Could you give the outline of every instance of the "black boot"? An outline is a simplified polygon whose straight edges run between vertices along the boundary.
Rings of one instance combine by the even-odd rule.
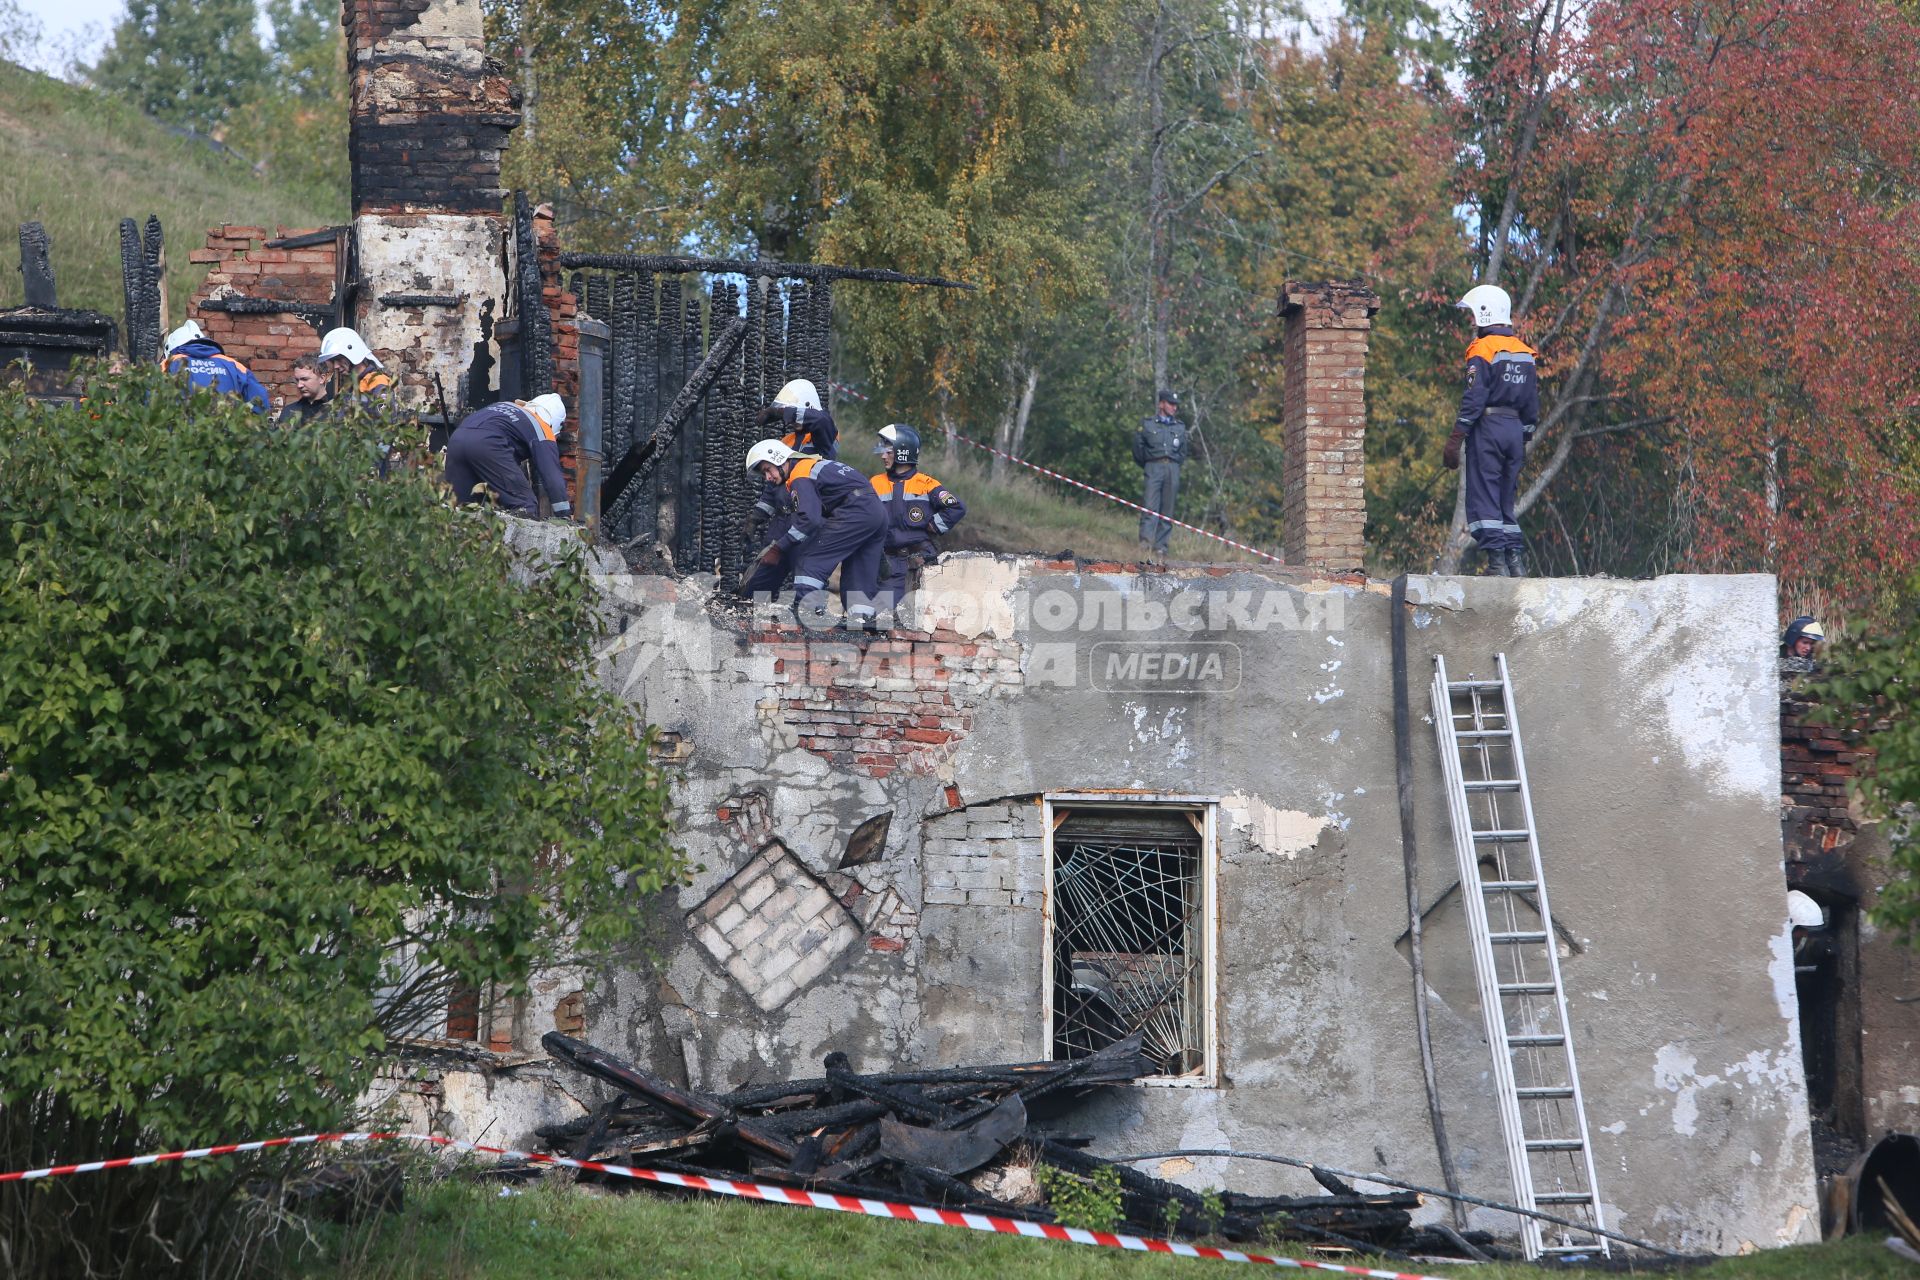
[[[1523,547],[1510,547],[1505,550],[1505,564],[1506,576],[1517,578],[1523,578],[1529,576],[1525,550]]]
[[[1496,549],[1488,548],[1481,552],[1482,576],[1490,576],[1505,577],[1510,575],[1505,549]]]

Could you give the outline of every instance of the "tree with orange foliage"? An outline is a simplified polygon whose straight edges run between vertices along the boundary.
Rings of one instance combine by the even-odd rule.
[[[1677,7],[1640,0],[1497,0],[1474,7],[1466,42],[1462,190],[1477,236],[1481,280],[1507,286],[1548,375],[1541,427],[1522,487],[1522,514],[1555,490],[1635,486],[1656,468],[1667,507],[1624,512],[1627,569],[1769,570],[1781,574],[1790,598],[1870,603],[1920,559],[1912,428],[1920,387],[1912,354],[1920,342],[1920,96],[1911,91],[1920,60],[1920,26],[1886,0],[1720,0]],[[1561,562],[1611,534],[1598,522],[1533,534]],[[1464,542],[1458,514],[1442,567],[1455,565]]]

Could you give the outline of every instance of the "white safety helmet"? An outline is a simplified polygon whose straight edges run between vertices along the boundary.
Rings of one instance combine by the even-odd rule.
[[[1476,325],[1480,327],[1511,324],[1511,300],[1506,290],[1494,285],[1479,285],[1470,290],[1456,303],[1456,307],[1472,312]]]
[[[822,403],[815,385],[807,379],[795,379],[786,383],[775,396],[774,404],[786,407],[801,408],[816,411],[822,410]]]
[[[339,327],[324,334],[318,355],[322,361],[335,358],[343,358],[350,364],[356,366],[369,361],[376,367],[383,367],[363,338],[353,328]]]
[[[206,334],[197,322],[189,319],[168,334],[165,344],[165,352],[169,355],[179,347],[193,341],[205,340]]]
[[[1790,889],[1788,893],[1789,921],[1794,926],[1813,929],[1824,928],[1827,923],[1827,913],[1817,900],[1800,890]]]
[[[561,397],[553,393],[547,393],[526,401],[525,407],[536,415],[555,433],[559,432],[567,417],[567,412]]]
[[[745,469],[751,475],[758,475],[760,465],[771,462],[777,466],[783,466],[790,460],[798,456],[798,452],[779,439],[771,438],[761,440],[751,447],[746,458]]]

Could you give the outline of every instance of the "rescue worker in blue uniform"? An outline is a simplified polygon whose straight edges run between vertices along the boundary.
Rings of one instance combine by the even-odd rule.
[[[189,388],[206,388],[219,393],[236,395],[245,400],[252,412],[266,414],[271,406],[264,387],[244,364],[225,354],[220,346],[208,338],[196,321],[188,320],[168,335],[163,366],[169,374],[184,372]]]
[[[910,572],[937,554],[935,537],[950,532],[966,514],[965,504],[935,478],[917,470],[921,441],[917,431],[902,423],[882,427],[874,452],[888,460],[888,469],[872,478],[872,485],[887,514],[887,529],[878,604],[881,615],[890,614],[904,594]]]
[[[789,448],[806,455],[837,459],[837,427],[830,413],[823,409],[815,384],[802,378],[788,381],[759,416],[762,427],[779,423],[788,429],[779,439]],[[765,484],[754,509],[767,518],[766,541],[780,547],[793,515],[792,498],[782,482]],[[771,563],[755,563],[740,587],[747,596],[771,596],[779,592],[792,572],[791,556],[785,555]]]
[[[763,549],[758,562],[766,566],[790,557],[802,623],[821,626],[827,621],[825,582],[837,567],[840,571],[840,595],[848,628],[863,629],[873,626],[879,573],[886,533],[886,516],[866,474],[841,462],[802,454],[779,439],[761,440],[747,452],[747,472],[784,487],[792,499],[792,519],[781,539]]]
[[[537,517],[539,505],[522,467],[530,462],[557,518],[570,518],[571,509],[556,438],[567,416],[561,397],[550,393],[525,401],[503,402],[481,408],[463,419],[451,434],[446,451],[446,480],[460,506],[481,500],[477,487],[485,485],[492,504],[518,516]]]
[[[1467,351],[1465,385],[1456,422],[1442,455],[1447,469],[1458,469],[1465,460],[1464,491],[1467,526],[1493,576],[1526,577],[1525,545],[1515,511],[1517,484],[1525,453],[1539,421],[1536,351],[1513,335],[1510,296],[1496,285],[1475,286],[1455,305],[1473,314],[1477,335]]]

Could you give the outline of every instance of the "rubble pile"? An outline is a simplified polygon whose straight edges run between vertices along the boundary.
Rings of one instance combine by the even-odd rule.
[[[1075,1060],[867,1073],[854,1072],[844,1054],[827,1055],[824,1077],[751,1085],[723,1095],[706,1095],[674,1085],[586,1043],[556,1032],[542,1038],[549,1055],[612,1088],[607,1101],[583,1118],[539,1130],[552,1152],[570,1157],[723,1178],[743,1178],[873,1199],[897,1200],[1042,1222],[1056,1221],[1043,1190],[1048,1181],[1065,1178],[1118,1193],[1118,1216],[1111,1229],[1150,1236],[1213,1237],[1258,1245],[1295,1241],[1373,1252],[1460,1253],[1466,1242],[1443,1228],[1414,1227],[1410,1219],[1421,1198],[1415,1193],[1367,1194],[1322,1172],[1314,1174],[1329,1193],[1317,1196],[1204,1194],[1087,1152],[1088,1138],[1056,1129],[1072,1102],[1093,1090],[1154,1074],[1137,1035]],[[1491,1242],[1475,1232],[1473,1243],[1484,1249]]]

